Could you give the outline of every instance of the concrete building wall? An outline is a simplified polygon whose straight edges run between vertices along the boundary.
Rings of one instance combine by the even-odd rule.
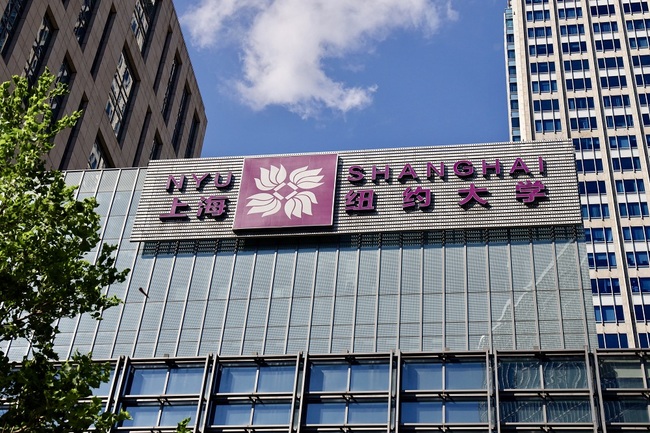
[[[18,10],[12,31],[7,31],[7,41],[2,48],[2,60],[0,64],[0,80],[7,80],[12,75],[24,75],[33,45],[38,38],[44,17],[49,21],[51,30],[36,72],[40,75],[46,66],[55,76],[66,62],[70,70],[70,93],[63,100],[60,115],[82,108],[85,114],[75,127],[58,135],[48,161],[51,166],[58,169],[143,166],[151,159],[196,157],[200,155],[207,122],[203,104],[172,1],[130,0],[117,2],[92,0],[42,1],[22,0],[9,2],[5,9],[3,19],[11,21],[9,9]],[[124,109],[120,130],[117,135],[106,112],[112,85],[122,53],[129,64],[132,77],[132,90]],[[141,28],[134,21],[136,6],[154,7],[142,49],[133,30]],[[85,18],[85,34],[79,39],[74,31],[79,27],[81,17]],[[179,60],[175,79],[168,87],[173,60]],[[99,148],[100,161],[89,160],[95,142]],[[163,112],[163,103],[167,93],[169,108]],[[181,106],[184,91],[188,96],[183,110]]]

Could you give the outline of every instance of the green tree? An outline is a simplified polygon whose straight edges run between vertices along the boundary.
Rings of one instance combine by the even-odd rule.
[[[90,397],[93,389],[109,379],[109,366],[91,361],[90,354],[77,354],[61,363],[53,345],[58,329],[58,320],[85,314],[99,320],[102,311],[119,303],[118,299],[106,297],[102,289],[115,281],[123,281],[127,271],[119,272],[114,268],[113,247],[103,246],[95,262],[91,263],[84,258],[99,242],[99,217],[93,209],[98,205],[94,199],[75,201],[74,188],[65,186],[62,173],[47,169],[44,158],[53,146],[53,139],[58,132],[73,125],[80,118],[80,111],[56,120],[52,118],[50,100],[65,93],[64,85],[56,84],[53,75],[46,71],[32,87],[25,78],[14,76],[11,82],[0,83],[0,347],[9,340],[22,340],[29,345],[30,353],[16,365],[0,350],[0,432],[82,432],[92,425],[104,432],[116,421],[127,415],[102,413],[101,400]]]

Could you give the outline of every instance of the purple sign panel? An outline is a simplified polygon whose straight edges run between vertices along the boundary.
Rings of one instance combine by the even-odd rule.
[[[244,162],[233,229],[280,228],[314,226],[330,226],[333,222],[334,197],[338,160],[338,155],[334,154],[314,155],[256,158],[246,158]]]

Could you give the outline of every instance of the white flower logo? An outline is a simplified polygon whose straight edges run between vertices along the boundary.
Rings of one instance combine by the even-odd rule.
[[[279,168],[271,164],[270,169],[261,168],[260,178],[255,178],[257,189],[261,191],[269,191],[251,195],[247,198],[248,202],[246,206],[250,208],[248,214],[261,213],[265,217],[276,214],[283,206],[285,213],[290,220],[294,216],[300,219],[303,214],[312,215],[312,204],[318,204],[315,194],[309,190],[322,185],[323,175],[320,175],[322,168],[309,170],[307,166],[297,168],[288,175],[290,181],[286,182],[287,172],[282,164]]]

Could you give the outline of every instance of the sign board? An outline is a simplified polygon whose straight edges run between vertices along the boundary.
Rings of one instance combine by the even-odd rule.
[[[131,237],[135,241],[228,238],[249,236],[335,234],[373,232],[541,226],[582,223],[577,187],[573,145],[564,141],[538,143],[510,143],[390,149],[310,154],[152,161],[149,165]]]

